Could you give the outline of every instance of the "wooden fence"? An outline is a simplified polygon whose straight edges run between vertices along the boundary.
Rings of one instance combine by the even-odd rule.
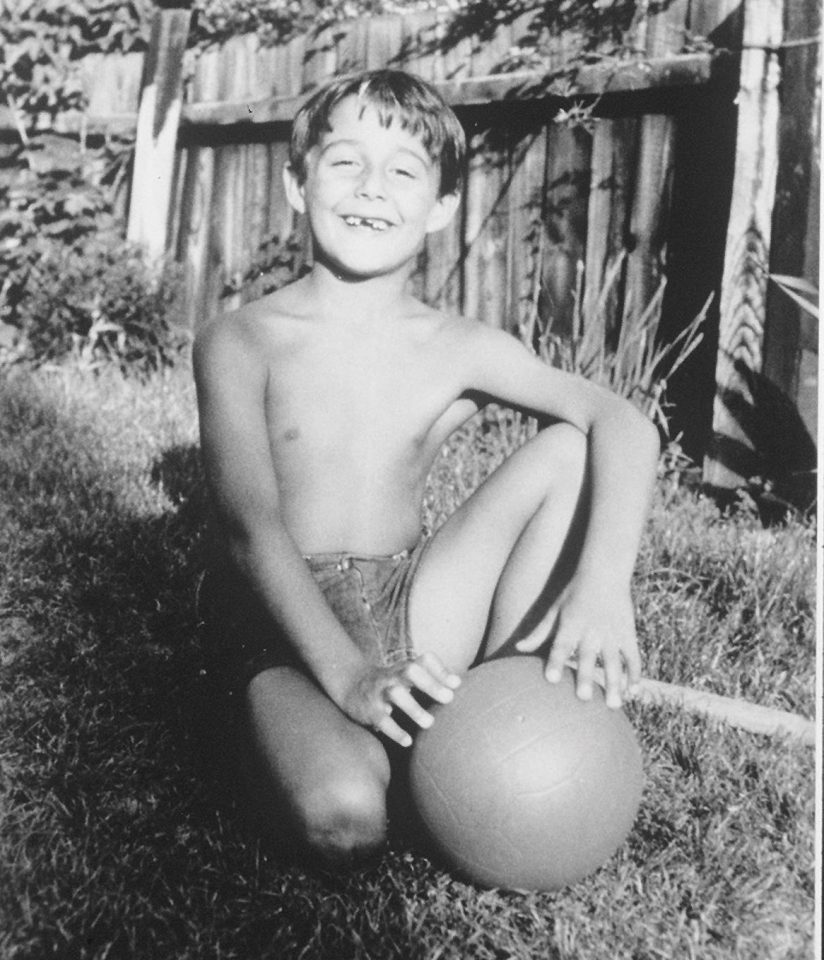
[[[806,131],[817,114],[820,12],[814,0],[670,0],[655,4],[641,3],[627,39],[636,55],[581,64],[584,24],[547,34],[551,60],[538,72],[499,72],[508,54],[535,26],[534,12],[478,25],[438,12],[364,19],[266,48],[253,36],[236,37],[218,49],[183,55],[189,11],[158,11],[150,56],[87,58],[83,65],[90,100],[84,123],[136,125],[138,138],[128,233],[155,252],[170,250],[185,265],[187,317],[192,324],[260,294],[267,275],[254,276],[267,261],[285,272],[306,257],[295,218],[285,201],[280,174],[287,152],[290,119],[305,93],[332,75],[360,67],[399,65],[435,82],[455,108],[468,132],[469,152],[461,213],[450,228],[428,239],[414,282],[429,302],[523,333],[539,312],[559,333],[570,332],[579,285],[586,318],[617,269],[603,321],[605,337],[613,336],[628,313],[644,308],[664,276],[667,280],[661,331],[672,338],[695,316],[710,293],[715,297],[703,346],[670,392],[688,451],[706,454],[705,477],[712,486],[732,487],[762,470],[770,418],[772,387],[786,401],[780,414],[814,437],[814,383],[808,383],[818,342],[799,311],[768,286],[772,230],[789,231],[793,238],[781,244],[781,271],[817,280],[816,137]]]

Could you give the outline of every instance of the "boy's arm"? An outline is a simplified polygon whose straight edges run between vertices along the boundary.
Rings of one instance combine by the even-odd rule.
[[[392,720],[385,688],[397,686],[397,678],[377,676],[330,609],[282,520],[276,474],[270,447],[264,404],[268,370],[239,332],[215,324],[196,339],[194,353],[202,452],[210,488],[224,531],[231,560],[254,590],[326,694],[355,721],[377,729],[396,740],[406,743],[409,736]],[[437,699],[443,699],[442,690],[430,683],[428,674],[439,669],[437,664],[422,679],[418,670],[417,681]],[[408,713],[416,711],[417,701],[397,704]],[[413,720],[427,722],[422,709]]]
[[[564,662],[575,652],[578,662],[578,693],[584,697],[590,696],[594,665],[601,658],[607,679],[607,701],[612,705],[620,704],[624,666],[632,689],[641,676],[630,591],[630,581],[653,488],[659,447],[658,430],[631,403],[581,377],[556,370],[534,356],[511,335],[475,325],[468,337],[472,344],[467,350],[472,386],[505,403],[572,424],[586,435],[588,443],[588,518],[575,574],[554,606],[552,623],[543,623],[543,632],[518,643],[521,649],[536,649],[551,632],[554,636],[546,671],[549,680],[559,679]]]

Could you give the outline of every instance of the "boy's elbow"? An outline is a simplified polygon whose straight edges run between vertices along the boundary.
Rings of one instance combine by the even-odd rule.
[[[636,406],[629,401],[625,401],[624,414],[629,422],[636,446],[639,452],[647,455],[656,462],[660,454],[661,444],[659,431],[650,418],[639,410]]]

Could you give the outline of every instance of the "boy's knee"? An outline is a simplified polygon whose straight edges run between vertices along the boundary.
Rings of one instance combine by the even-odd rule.
[[[345,866],[377,852],[385,843],[387,828],[385,789],[379,782],[366,778],[343,777],[314,788],[299,800],[299,814],[304,837],[311,849],[328,863],[338,866]]]

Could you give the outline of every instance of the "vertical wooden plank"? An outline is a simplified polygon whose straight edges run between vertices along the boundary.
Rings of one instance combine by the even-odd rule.
[[[472,51],[471,74],[476,77],[485,76],[499,71],[501,67],[505,62],[512,46],[512,29],[511,24],[499,21],[490,37],[475,37]]]
[[[674,118],[663,114],[646,114],[640,120],[640,143],[629,229],[629,247],[627,259],[623,311],[624,319],[639,316],[652,298],[659,285],[664,273],[673,169]]]
[[[251,264],[252,256],[249,246],[251,225],[246,222],[246,199],[250,186],[248,182],[249,156],[256,145],[247,143],[225,144],[217,150],[215,174],[214,235],[213,241],[218,260],[222,266],[223,285],[234,290],[221,298],[220,308],[224,310],[237,309],[243,302],[243,277]],[[252,95],[253,67],[257,43],[256,38],[239,36],[227,41],[221,52],[219,97],[231,101],[240,101]]]
[[[504,326],[506,317],[508,213],[506,195],[509,171],[508,158],[508,141],[498,129],[486,129],[471,137],[469,147],[468,179],[466,191],[464,309],[469,316],[495,326]]]
[[[161,257],[166,249],[177,136],[182,96],[183,55],[191,16],[190,10],[160,9],[154,14],[151,43],[145,66],[145,76],[139,109],[132,190],[127,233],[128,239],[143,246],[150,257]]]
[[[338,64],[336,72],[340,74],[349,73],[364,69],[367,61],[370,29],[370,19],[366,17],[342,23],[337,26],[337,38]]]
[[[818,285],[818,224],[820,207],[818,202],[820,135],[820,82],[821,44],[801,43],[784,48],[781,79],[782,103],[779,126],[779,147],[775,204],[771,229],[770,272],[804,278],[814,285]],[[764,347],[764,373],[790,400],[798,399],[799,412],[810,437],[816,437],[816,416],[814,364],[808,362],[809,373],[802,372],[803,353],[816,345],[814,321],[773,283],[767,289],[767,317]],[[821,28],[821,6],[802,0],[785,0],[785,42],[800,41],[819,35]]]
[[[303,77],[302,88],[307,91],[312,90],[342,71],[342,66],[338,60],[338,43],[336,37],[337,31],[335,27],[327,27],[312,34],[306,47],[303,62]]]
[[[187,326],[193,329],[212,315],[213,309],[210,295],[209,280],[215,276],[215,271],[210,269],[209,242],[214,180],[214,150],[210,147],[195,146],[188,149],[180,206],[180,221],[177,258],[184,265],[184,313]]]
[[[720,323],[713,416],[713,436],[704,466],[704,479],[711,488],[731,490],[759,471],[760,463],[754,444],[754,394],[761,371],[766,287],[769,261],[770,229],[777,171],[778,88],[780,73],[778,49],[782,38],[782,0],[746,0],[740,74],[735,172],[720,301]]]
[[[692,3],[688,0],[669,0],[664,4],[656,4],[649,8],[644,18],[643,33],[643,48],[649,56],[659,57],[682,52],[689,31],[688,20]]]
[[[522,336],[529,325],[536,310],[542,272],[544,181],[546,166],[546,128],[542,125],[525,131],[513,144],[510,161],[511,177],[508,194],[507,283],[508,294],[505,312],[505,324],[507,329]]]
[[[124,54],[114,53],[104,54],[94,53],[85,55],[79,62],[78,67],[81,85],[86,101],[86,112],[91,115],[126,114],[137,112],[139,107],[144,61],[144,53],[132,53]]]
[[[638,154],[629,231],[623,311],[623,318],[627,323],[642,313],[658,287],[664,271],[666,238],[668,234],[670,199],[672,185],[675,123],[671,115],[647,113],[641,118]],[[650,57],[664,57],[682,51],[688,31],[687,20],[690,5],[689,0],[672,0],[668,4],[648,10],[643,28],[645,50]]]
[[[587,241],[583,314],[586,322],[603,322],[605,338],[610,342],[616,331],[622,291],[617,283],[606,293],[604,315],[600,319],[596,316],[598,304],[605,292],[605,280],[616,260],[625,251],[631,205],[634,167],[636,162],[639,122],[637,118],[628,117],[616,119],[597,119],[594,129],[588,211]]]
[[[215,313],[221,282],[220,267],[214,246],[211,241],[215,186],[215,149],[210,146],[189,146],[181,199],[178,258],[184,264],[184,313],[188,324],[192,329],[209,319]],[[220,56],[218,49],[203,52],[197,61],[191,87],[194,102],[218,100]]]
[[[427,80],[434,80],[436,76],[439,45],[439,27],[436,15],[430,11],[407,13],[403,18],[402,62],[407,70]]]
[[[275,139],[268,144],[269,165],[268,194],[268,218],[265,231],[266,249],[269,256],[285,251],[298,227],[298,218],[288,203],[283,184],[283,171],[288,161],[290,130],[279,128]],[[296,95],[300,93],[303,80],[303,66],[306,49],[306,40],[300,36],[279,49],[279,55],[273,64],[273,77],[276,87],[285,95]],[[273,278],[267,277],[267,284]]]
[[[460,33],[455,34],[449,29],[454,16],[445,10],[438,10],[436,32],[438,40],[438,52],[439,62],[437,71],[440,78],[446,81],[457,81],[470,76],[472,63],[473,39]]]
[[[403,42],[403,35],[402,18],[396,15],[386,15],[386,16],[367,18],[366,22],[369,26],[369,34],[365,62],[366,69],[376,69],[398,66],[398,62]]]
[[[463,311],[462,296],[462,255],[463,251],[462,234],[463,211],[459,209],[452,221],[442,230],[427,237],[424,254],[419,268],[423,277],[416,278],[417,292],[429,305],[450,313],[459,313]]]
[[[736,50],[740,48],[743,31],[746,0],[701,0],[690,5],[687,21],[691,36],[709,39],[716,47]]]
[[[572,335],[578,265],[584,263],[587,245],[587,225],[592,145],[592,137],[584,128],[564,122],[552,122],[548,129],[545,208],[545,230],[539,316],[541,328],[549,327],[559,336],[568,337]]]

